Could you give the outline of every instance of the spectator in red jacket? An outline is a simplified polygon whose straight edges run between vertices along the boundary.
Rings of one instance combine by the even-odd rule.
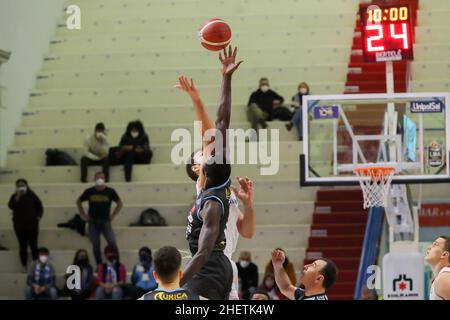
[[[107,262],[99,265],[97,278],[98,286],[96,290],[96,299],[99,300],[111,299],[114,300],[122,300],[123,296],[123,291],[122,286],[126,281],[126,271],[125,267],[119,260],[119,256],[118,251],[116,246],[112,245],[106,246],[104,251],[107,261]]]
[[[37,195],[29,188],[28,183],[25,179],[18,179],[16,182],[16,191],[10,198],[8,205],[13,212],[13,224],[17,239],[18,239],[20,250],[19,252],[22,265],[25,269],[27,265],[28,256],[27,247],[29,246],[31,250],[33,260],[38,260],[38,238],[39,222],[43,215],[43,206],[41,201]]]

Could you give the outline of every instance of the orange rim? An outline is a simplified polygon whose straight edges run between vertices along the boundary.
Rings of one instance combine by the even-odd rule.
[[[353,170],[358,173],[361,177],[362,176],[370,177],[372,181],[378,183],[383,180],[386,176],[393,174],[395,171],[395,167],[387,167],[376,166],[372,167],[368,167],[356,168]]]
[[[376,173],[377,175],[382,174],[384,175],[389,174],[395,171],[395,168],[393,167],[380,167],[374,166],[376,167],[371,167],[355,168],[354,171],[358,172],[364,175],[368,175],[372,173]]]

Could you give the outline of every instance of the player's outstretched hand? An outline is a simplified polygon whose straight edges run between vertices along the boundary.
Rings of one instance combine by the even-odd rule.
[[[285,260],[285,255],[283,251],[279,250],[274,250],[272,253],[272,263],[275,269],[277,267],[282,267],[283,264]]]
[[[219,53],[219,59],[222,65],[221,70],[222,75],[224,76],[226,75],[231,76],[234,72],[234,71],[238,69],[239,65],[244,61],[242,60],[236,63],[237,47],[235,47],[233,51],[231,44],[228,48],[228,53],[226,47],[223,51],[223,58],[221,53]]]
[[[252,181],[247,177],[242,178],[238,177],[236,177],[237,182],[238,181],[239,185],[239,189],[235,188],[237,187],[231,186],[231,187],[237,198],[241,200],[244,204],[245,205],[251,205],[253,200],[253,181]]]
[[[199,98],[200,98],[200,95],[198,90],[196,87],[192,78],[188,78],[182,75],[178,78],[179,83],[175,86],[175,87],[187,93],[192,99]]]

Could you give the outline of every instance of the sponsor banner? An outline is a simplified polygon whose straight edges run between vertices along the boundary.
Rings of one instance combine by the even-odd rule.
[[[443,164],[443,159],[442,144],[436,141],[432,141],[428,147],[428,165],[431,167],[441,167]]]
[[[385,300],[424,300],[424,264],[422,254],[418,252],[390,252],[383,257],[383,266],[382,270],[383,278],[383,294]]]
[[[332,106],[325,106],[315,107],[314,110],[314,118],[317,119],[337,119],[339,116],[339,107],[336,105]]]
[[[376,62],[396,61],[402,61],[403,59],[402,50],[400,49],[398,50],[389,51],[381,52],[377,52],[375,56],[376,58]]]
[[[415,101],[411,102],[410,107],[411,114],[412,113],[442,113],[444,109],[444,104],[442,101],[436,100],[423,100],[421,101]]]
[[[450,203],[443,203],[439,204],[423,204],[419,213],[419,223],[420,227],[435,227],[450,226]]]

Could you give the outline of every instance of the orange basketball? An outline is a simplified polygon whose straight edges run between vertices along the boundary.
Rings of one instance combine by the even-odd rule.
[[[216,18],[207,20],[203,23],[199,29],[199,38],[203,47],[211,51],[218,51],[223,49],[227,47],[231,41],[231,29],[228,24],[224,20]]]

